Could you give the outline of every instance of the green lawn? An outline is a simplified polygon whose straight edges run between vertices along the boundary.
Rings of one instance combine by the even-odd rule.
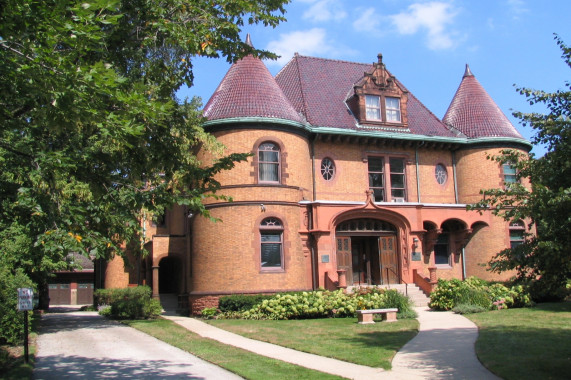
[[[262,356],[231,346],[225,345],[216,341],[200,337],[199,335],[195,334],[169,320],[162,319],[143,321],[125,321],[126,324],[165,342],[195,355],[207,361],[229,370],[247,379],[259,380],[276,379],[313,379],[317,380],[326,379],[342,379],[342,378]]]
[[[466,315],[479,326],[479,335],[476,345],[476,352],[481,362],[499,376],[506,380],[515,379],[571,379],[571,302],[538,304],[535,308],[511,309]]]
[[[417,319],[401,320],[391,323],[377,323],[370,325],[360,325],[356,323],[356,318],[327,318],[325,319],[297,320],[276,321],[268,320],[208,320],[207,322],[217,327],[251,338],[268,342],[302,351],[372,367],[381,367],[385,369],[390,369],[392,359],[398,350],[418,333],[418,323]]]

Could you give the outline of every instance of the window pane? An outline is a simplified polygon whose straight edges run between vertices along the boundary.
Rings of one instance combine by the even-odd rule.
[[[376,189],[372,189],[374,194],[374,201],[377,202],[383,202],[384,200],[384,189],[380,188],[374,188]]]
[[[391,174],[390,179],[391,177],[391,187],[394,188],[404,188],[404,175],[402,174]]]
[[[259,157],[261,162],[278,162],[278,152],[270,151],[260,151],[259,153]]]
[[[367,95],[365,98],[366,100],[366,118],[370,120],[379,120],[381,119],[380,110],[380,97]]]
[[[384,165],[384,161],[382,158],[374,157],[369,157],[368,160],[368,170],[371,172],[383,172]]]
[[[383,182],[384,177],[383,177],[382,173],[370,173],[369,176],[369,186],[372,187],[384,187],[384,180]]]
[[[280,232],[274,233],[269,232],[265,232],[261,234],[261,241],[262,243],[269,242],[280,242],[281,240],[281,234]]]
[[[386,120],[389,121],[395,122],[399,122],[401,121],[400,110],[400,98],[387,97],[385,98],[386,112]]]
[[[390,158],[389,162],[390,166],[390,169],[391,173],[404,173],[404,160],[399,158]]]
[[[392,198],[405,198],[405,193],[404,189],[393,189],[392,188],[391,193]]]
[[[504,164],[503,167],[504,174],[509,175],[515,175],[516,173],[516,168],[508,164]]]
[[[267,181],[278,182],[279,179],[278,174],[278,165],[274,164],[260,163],[259,166],[260,176],[260,180],[263,181]]]
[[[390,97],[386,97],[386,104],[387,108],[396,109],[400,109],[400,103],[398,98]]]
[[[522,230],[511,230],[510,233],[510,240],[514,241],[515,240],[519,240],[523,241],[524,239],[524,231]]]
[[[261,248],[261,267],[281,267],[281,244],[263,244]]]

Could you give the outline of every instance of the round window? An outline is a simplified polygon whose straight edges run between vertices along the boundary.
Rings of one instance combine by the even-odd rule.
[[[328,181],[332,179],[335,174],[335,166],[333,161],[329,158],[324,158],[321,163],[321,173],[324,179]]]
[[[448,176],[446,168],[443,164],[437,164],[435,170],[435,177],[437,182],[441,185],[443,185],[447,180]]]

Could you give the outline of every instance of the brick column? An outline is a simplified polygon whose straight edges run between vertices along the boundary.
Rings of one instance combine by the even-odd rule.
[[[152,269],[153,278],[152,285],[152,297],[156,299],[159,299],[159,266],[153,266]]]

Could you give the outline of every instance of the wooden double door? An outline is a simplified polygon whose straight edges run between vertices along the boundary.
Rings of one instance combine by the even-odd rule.
[[[345,236],[337,237],[337,259],[338,269],[342,269],[346,271],[347,285],[379,285],[400,283],[399,277],[398,257],[396,243],[396,235],[383,235],[379,236]]]

